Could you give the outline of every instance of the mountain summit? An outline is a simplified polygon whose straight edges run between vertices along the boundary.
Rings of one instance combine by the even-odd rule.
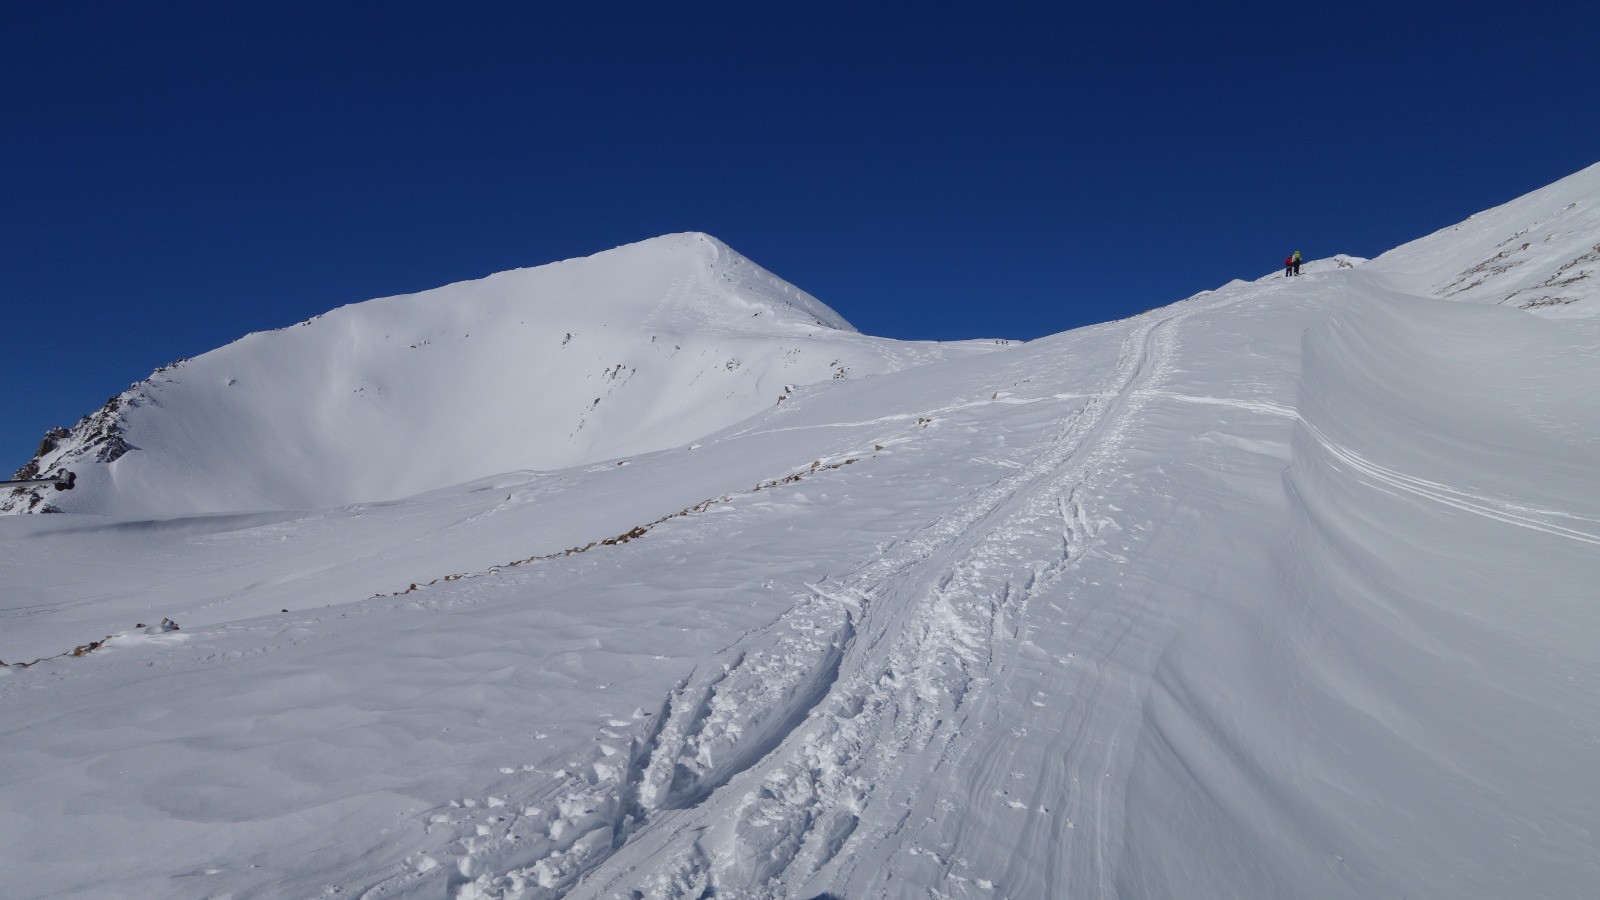
[[[586,257],[343,307],[290,328],[253,334],[211,352],[161,368],[70,429],[51,432],[25,474],[77,471],[80,485],[73,494],[18,492],[8,503],[12,511],[40,509],[155,517],[217,512],[307,508],[392,499],[509,471],[557,469],[681,445],[781,402],[805,385],[884,372],[1004,346],[1005,342],[916,343],[866,337],[828,306],[703,233],[666,235]]]

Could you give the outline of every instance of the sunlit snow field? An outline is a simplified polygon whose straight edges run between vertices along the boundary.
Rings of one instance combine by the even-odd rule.
[[[824,306],[708,239],[677,235],[581,261],[599,271],[544,294],[526,339],[509,327],[518,291],[489,286],[357,305],[287,332],[256,336],[173,370],[127,418],[128,454],[109,464],[78,461],[82,487],[55,498],[66,514],[0,517],[0,660],[20,664],[113,636],[93,652],[0,669],[0,859],[10,896],[261,897],[1580,897],[1600,883],[1600,481],[1600,166],[1367,263],[1342,257],[1308,263],[1302,277],[1237,281],[1129,319],[1019,344],[911,345],[858,336]],[[407,385],[410,355],[438,351],[460,394]],[[639,423],[664,395],[697,424],[658,439]],[[323,418],[307,417],[274,382],[327,382]],[[567,314],[587,332],[628,331],[566,364]],[[444,335],[455,318],[503,325],[494,350]],[[629,370],[649,392],[594,393],[603,364]],[[427,347],[390,352],[379,340],[423,323],[438,330]],[[392,414],[366,412],[351,383],[383,384]],[[706,358],[648,366],[663,337]],[[261,400],[230,397],[248,379]],[[164,617],[181,630],[144,634]]]

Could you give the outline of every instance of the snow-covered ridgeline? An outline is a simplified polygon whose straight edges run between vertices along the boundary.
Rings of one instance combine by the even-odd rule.
[[[310,508],[393,499],[518,469],[559,469],[683,444],[788,399],[797,386],[884,372],[1005,346],[1006,342],[915,343],[865,337],[825,305],[704,234],[668,235],[580,259],[503,273],[426,292],[353,304],[291,328],[254,334],[210,353],[161,369],[64,434],[55,433],[28,473],[78,472],[79,486],[70,494],[17,493],[7,508],[24,512],[47,503],[62,511],[151,516]]]
[[[1600,317],[1600,164],[1596,164],[1543,188],[1383,254],[1367,270],[1386,275],[1393,286],[1406,293],[1485,304],[1513,306],[1553,317]]]

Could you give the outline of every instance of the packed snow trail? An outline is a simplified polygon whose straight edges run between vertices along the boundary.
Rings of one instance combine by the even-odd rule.
[[[774,628],[787,636],[740,655],[708,684],[684,686],[664,706],[670,713],[636,779],[616,787],[639,794],[635,818],[618,837],[633,844],[581,888],[600,893],[622,885],[633,857],[673,857],[645,893],[670,897],[678,884],[689,897],[705,890],[788,894],[830,863],[873,803],[873,786],[890,774],[902,780],[910,756],[932,776],[964,749],[963,726],[972,724],[968,694],[982,695],[993,672],[993,642],[1004,638],[1038,586],[1052,581],[1089,549],[1103,520],[1089,521],[1081,503],[1086,484],[1111,458],[1142,388],[1159,380],[1159,368],[1170,353],[1165,335],[1198,307],[1148,314],[1133,322],[1114,369],[1085,405],[1069,413],[1052,441],[1028,465],[989,486],[862,569],[820,585]],[[589,846],[586,860],[554,865],[549,857],[510,870],[484,872],[461,891],[463,897],[538,896],[565,883],[613,852],[612,846]],[[717,835],[709,849],[701,833]]]

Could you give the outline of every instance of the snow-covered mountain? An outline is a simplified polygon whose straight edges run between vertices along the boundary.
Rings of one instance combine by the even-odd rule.
[[[1600,660],[1600,481],[1600,294],[1588,254],[1600,241],[1600,166],[1367,262],[1344,256],[1308,262],[1301,277],[1237,281],[1138,316],[987,353],[964,352],[864,379],[828,377],[693,438],[627,457],[408,482],[424,492],[386,501],[158,519],[126,514],[0,518],[0,659],[38,663],[0,668],[0,865],[28,896],[591,898],[809,897],[1583,897],[1600,881]],[[677,311],[638,334],[728,329],[730,303],[690,326]],[[801,303],[786,328],[811,329]]]
[[[1592,317],[1600,315],[1596,279],[1600,279],[1600,207],[1591,199],[1600,193],[1600,166],[1592,166],[1551,185],[1382,255],[1370,269],[1383,272],[1394,287],[1408,293],[1445,299],[1517,307],[1553,317]]]
[[[580,259],[509,272],[416,294],[354,303],[288,329],[253,334],[220,349],[164,367],[70,429],[53,431],[23,477],[73,470],[81,480],[73,494],[19,490],[5,508],[154,516],[288,509],[388,500],[509,471],[556,469],[680,445],[788,399],[796,388],[822,381],[880,373],[1005,346],[1006,341],[904,342],[863,336],[826,305],[761,268],[708,235],[668,235]]]

